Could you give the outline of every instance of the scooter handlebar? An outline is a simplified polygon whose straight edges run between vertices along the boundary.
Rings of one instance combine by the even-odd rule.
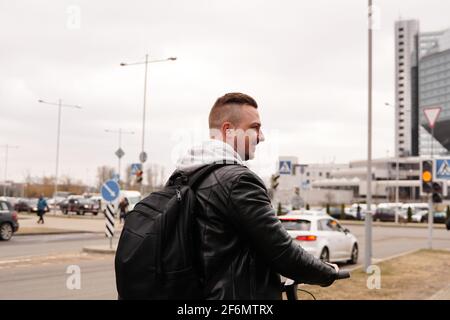
[[[345,279],[350,278],[350,272],[346,270],[341,270],[339,271],[338,271],[336,279],[340,280],[341,279]]]

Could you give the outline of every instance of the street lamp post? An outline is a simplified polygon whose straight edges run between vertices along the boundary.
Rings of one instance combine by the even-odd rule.
[[[56,157],[55,177],[54,188],[54,196],[56,196],[58,189],[57,185],[58,181],[59,158],[60,143],[61,121],[61,112],[63,107],[81,109],[81,107],[77,105],[62,104],[62,100],[60,99],[59,98],[58,103],[48,102],[47,102],[43,100],[38,100],[39,104],[40,103],[51,105],[58,106],[58,115],[57,132],[57,136]]]
[[[16,149],[19,147],[17,146],[12,146],[7,144],[3,146],[5,149],[5,166],[4,181],[3,192],[3,196],[7,197],[6,196],[6,192],[7,178],[7,173],[8,157],[8,153],[9,149]]]
[[[125,66],[145,64],[144,89],[143,109],[142,130],[142,138],[141,153],[139,157],[142,166],[142,170],[144,170],[144,164],[147,159],[147,155],[144,150],[145,150],[145,131],[146,113],[147,79],[148,68],[148,64],[153,63],[171,61],[177,60],[177,57],[171,57],[164,59],[152,60],[148,60],[148,54],[145,55],[145,61],[140,62],[128,63],[120,63],[120,66]],[[144,189],[143,186],[144,182],[141,182],[140,191],[142,197]]]
[[[367,212],[365,216],[365,247],[364,270],[367,270],[371,264],[372,254],[372,216],[371,212],[372,190],[371,191],[372,185],[372,49],[373,51],[372,44],[372,0],[368,0],[368,149],[367,172],[367,191],[366,195],[367,205]]]
[[[123,131],[122,128],[119,128],[119,130],[113,130],[105,129],[105,132],[110,133],[118,133],[119,140],[118,151],[119,152],[120,152],[119,150],[122,150],[122,134],[134,134],[134,132],[132,131]],[[119,154],[116,154],[118,158],[118,168],[119,182],[120,184],[121,166],[121,159],[123,155]]]

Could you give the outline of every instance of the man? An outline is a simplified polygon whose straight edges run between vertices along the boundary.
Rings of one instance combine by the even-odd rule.
[[[37,205],[37,215],[39,216],[39,220],[37,221],[38,225],[40,223],[44,224],[44,219],[43,219],[45,212],[46,209],[48,209],[48,205],[46,201],[43,196],[44,195],[40,195]]]
[[[128,211],[128,209],[129,203],[127,198],[123,196],[119,203],[119,208],[120,212],[119,217],[120,215],[120,223],[122,224],[125,219],[126,215]]]
[[[178,161],[177,169],[188,174],[207,164],[218,163],[228,164],[217,169],[198,185],[197,192],[198,208],[196,215],[200,268],[204,282],[204,295],[206,299],[281,299],[281,287],[279,274],[299,282],[327,286],[332,284],[338,271],[337,266],[326,264],[315,258],[295,243],[282,226],[275,213],[263,182],[258,176],[245,166],[244,161],[255,158],[256,145],[264,140],[256,101],[249,96],[241,93],[228,93],[216,101],[209,114],[210,139],[199,146],[193,148]]]

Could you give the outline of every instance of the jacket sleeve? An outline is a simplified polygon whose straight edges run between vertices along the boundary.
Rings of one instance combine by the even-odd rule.
[[[251,172],[247,172],[240,175],[238,179],[232,184],[230,194],[229,202],[231,206],[230,215],[231,220],[242,236],[248,240],[259,256],[266,260],[273,269],[282,275],[300,283],[315,284],[325,286],[331,285],[336,278],[336,272],[334,268],[324,263],[307,252],[299,245],[294,242],[282,225],[275,212],[272,206],[265,187],[262,181]]]

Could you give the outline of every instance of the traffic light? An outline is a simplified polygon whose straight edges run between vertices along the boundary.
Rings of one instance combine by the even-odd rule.
[[[279,174],[274,174],[273,176],[272,174],[271,181],[271,188],[274,190],[276,190],[279,185],[278,178],[279,180],[280,176]]]
[[[433,203],[442,203],[443,193],[443,189],[442,182],[433,182],[432,189],[432,199]]]
[[[433,191],[433,168],[432,161],[430,160],[425,160],[427,161],[422,161],[421,179],[422,181],[421,188],[422,193],[432,193]]]
[[[141,170],[137,170],[136,173],[136,182],[138,183],[142,183],[143,177],[143,171]]]

